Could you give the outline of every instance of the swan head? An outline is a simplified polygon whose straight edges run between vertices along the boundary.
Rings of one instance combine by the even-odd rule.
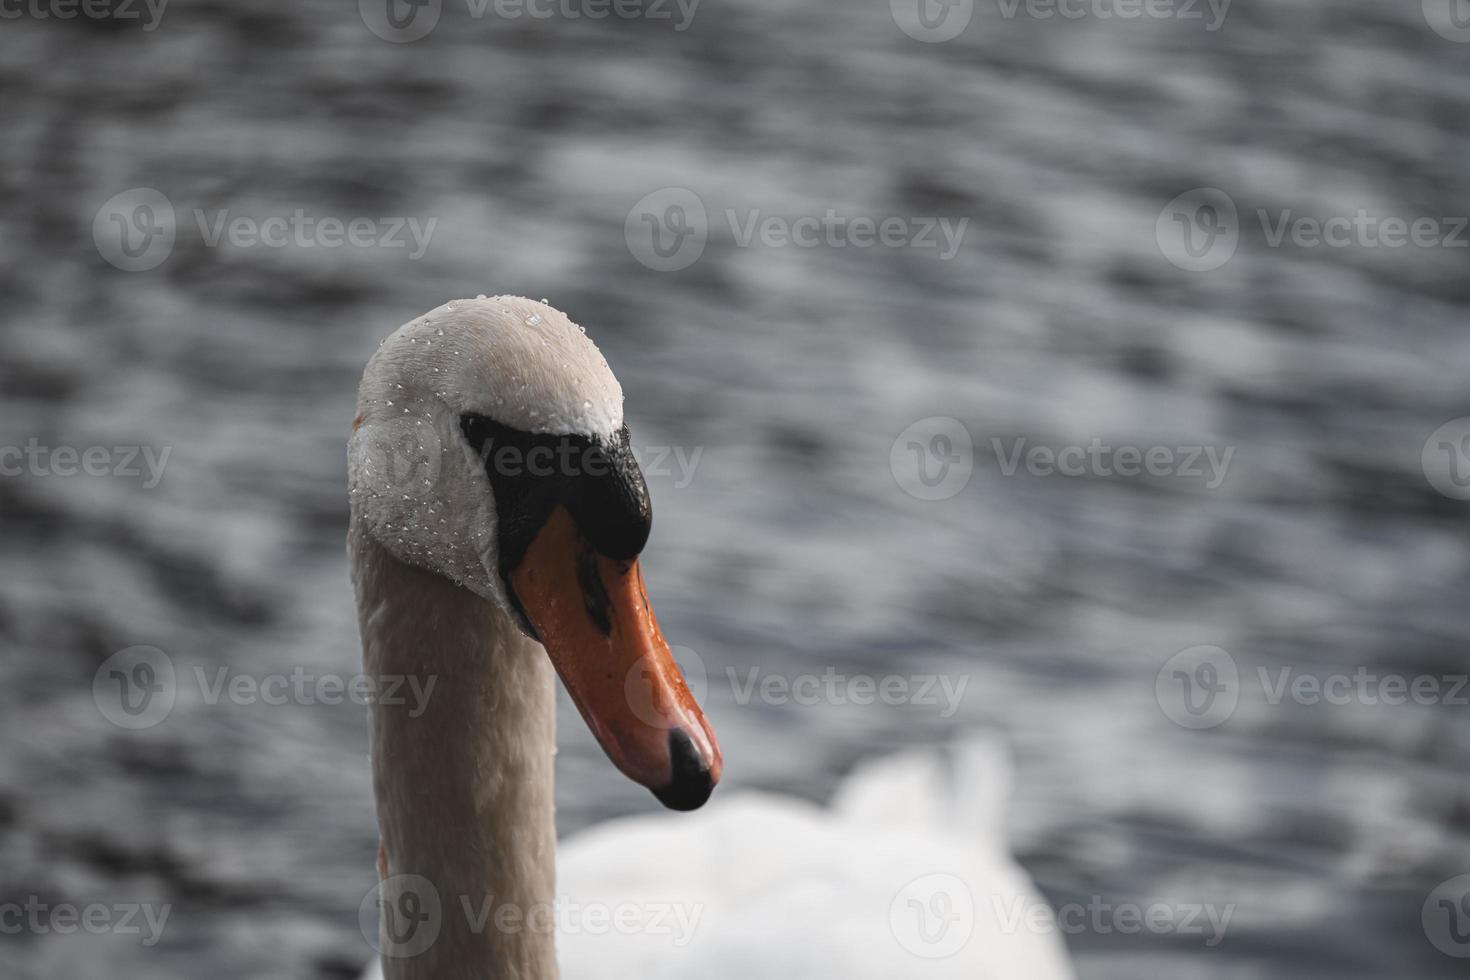
[[[673,809],[695,809],[707,799],[721,773],[722,761],[716,737],[684,682],[648,603],[638,559],[652,527],[648,492],[629,444],[621,387],[593,342],[559,310],[522,297],[454,300],[404,325],[385,340],[365,370],[348,454],[354,522],[401,562],[439,574],[496,605],[525,635],[542,643],[585,720],[614,764]]]

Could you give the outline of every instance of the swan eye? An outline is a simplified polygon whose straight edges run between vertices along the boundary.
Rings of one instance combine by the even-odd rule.
[[[594,550],[608,558],[627,561],[637,557],[646,543],[651,527],[651,507],[644,479],[631,450],[629,427],[625,425],[609,440],[570,434],[531,434],[477,414],[465,414],[460,418],[462,432],[481,461],[494,492],[498,521],[499,572],[507,581],[556,506],[564,506],[571,515],[578,532]]]

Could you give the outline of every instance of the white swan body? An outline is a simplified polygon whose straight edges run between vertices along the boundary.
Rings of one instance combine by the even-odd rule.
[[[567,928],[558,937],[558,956],[565,980],[634,976],[643,980],[745,980],[1070,980],[1073,976],[1058,932],[1031,924],[1050,919],[1050,910],[1006,848],[1002,810],[1009,784],[1006,755],[1000,743],[986,739],[956,745],[953,772],[938,751],[918,750],[864,763],[846,779],[829,808],[774,794],[743,793],[717,800],[700,813],[677,817],[657,815],[608,822],[565,840],[558,855],[558,893],[568,903]],[[649,928],[591,930],[578,924],[575,909],[607,908]]]
[[[722,758],[714,733],[690,694],[654,619],[638,565],[652,515],[623,420],[621,388],[595,346],[562,313],[521,297],[452,302],[401,327],[383,344],[364,374],[349,452],[352,510],[349,546],[366,670],[370,676],[433,678],[436,693],[421,704],[373,703],[369,737],[381,838],[382,973],[390,980],[556,980],[557,960],[551,925],[563,924],[561,959],[568,977],[654,979],[701,970],[702,978],[1013,978],[1063,980],[1071,976],[1054,935],[1024,930],[1038,897],[1005,852],[999,813],[1009,779],[993,748],[970,746],[952,780],[932,753],[874,763],[848,780],[831,810],[772,797],[738,796],[696,816],[640,818],[596,828],[569,842],[555,888],[553,792],[555,678],[558,674],[613,764],[675,810],[700,808],[721,778]]]

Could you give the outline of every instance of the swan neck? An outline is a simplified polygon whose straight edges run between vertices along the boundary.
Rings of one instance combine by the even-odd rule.
[[[385,980],[556,980],[552,908],[554,897],[554,674],[542,646],[524,638],[499,608],[438,575],[400,563],[355,524],[350,537],[366,673],[381,680],[383,696],[370,708],[370,739],[376,803],[381,836],[380,936]],[[397,678],[416,677],[425,697],[387,695]],[[416,690],[405,680],[399,691]]]

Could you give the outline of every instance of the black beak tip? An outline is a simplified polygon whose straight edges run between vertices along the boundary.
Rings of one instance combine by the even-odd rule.
[[[690,811],[698,809],[709,799],[714,787],[708,766],[694,745],[688,733],[681,729],[674,729],[669,736],[669,745],[673,778],[668,786],[653,790],[655,796],[665,807],[678,811]]]

